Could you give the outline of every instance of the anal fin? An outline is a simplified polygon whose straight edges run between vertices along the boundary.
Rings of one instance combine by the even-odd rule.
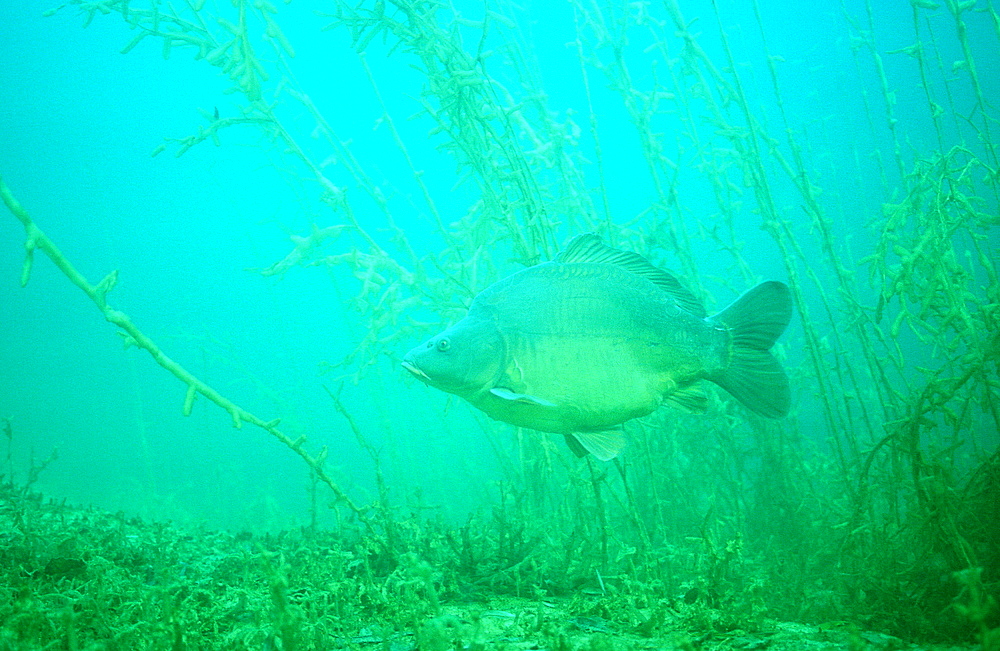
[[[690,413],[701,414],[707,411],[709,402],[707,396],[700,386],[686,386],[677,390],[665,397],[664,401],[671,406]]]

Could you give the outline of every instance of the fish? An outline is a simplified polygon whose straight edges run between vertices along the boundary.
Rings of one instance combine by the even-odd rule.
[[[787,416],[791,404],[788,376],[770,350],[793,316],[790,289],[780,281],[766,281],[751,289],[719,313],[709,317],[702,303],[674,275],[658,268],[637,253],[609,247],[593,232],[576,236],[553,260],[522,269],[488,286],[473,299],[465,317],[406,353],[401,366],[427,385],[458,396],[496,420],[539,431],[564,435],[572,452],[581,457],[590,454],[603,461],[615,458],[626,445],[622,423],[650,414],[666,403],[692,413],[705,413],[709,402],[700,380],[716,383],[756,415],[774,419]]]

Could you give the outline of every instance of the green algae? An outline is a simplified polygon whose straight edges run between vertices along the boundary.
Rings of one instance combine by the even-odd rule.
[[[946,649],[935,645],[910,646],[896,636],[868,630],[844,618],[809,624],[786,623],[766,616],[763,593],[756,607],[723,590],[720,576],[728,570],[760,573],[731,540],[724,550],[709,550],[710,579],[702,586],[669,596],[660,584],[644,584],[627,575],[606,576],[584,588],[579,575],[564,587],[552,584],[559,577],[542,566],[521,569],[522,579],[535,585],[535,596],[518,596],[506,568],[490,570],[487,563],[454,564],[453,532],[441,524],[401,523],[410,532],[399,544],[413,550],[390,558],[364,538],[346,538],[339,532],[288,531],[272,535],[236,534],[146,522],[122,514],[73,507],[44,498],[27,487],[4,483],[0,489],[0,521],[6,533],[0,539],[0,616],[3,620],[0,648],[139,649],[392,649],[396,651],[464,649],[729,649]],[[982,624],[994,605],[982,591],[978,575],[962,575],[969,597],[960,610]],[[499,560],[501,542],[480,540],[478,552]],[[556,553],[541,542],[535,556]],[[699,555],[700,540],[686,553]]]

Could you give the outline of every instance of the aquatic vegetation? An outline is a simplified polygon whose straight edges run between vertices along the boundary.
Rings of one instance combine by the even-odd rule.
[[[989,101],[968,24],[991,25],[995,53],[1000,19],[991,3],[912,1],[914,44],[885,52],[870,3],[861,17],[845,12],[845,32],[859,76],[871,77],[878,93],[862,95],[872,140],[890,146],[854,154],[872,162],[846,174],[876,171],[880,207],[860,222],[851,196],[840,198],[818,148],[825,146],[793,112],[782,57],[773,52],[758,2],[751,3],[753,42],[734,38],[722,6],[691,17],[678,5],[571,3],[584,101],[575,117],[551,108],[514,8],[505,4],[465,11],[431,0],[332,4],[315,28],[355,52],[414,187],[414,215],[406,220],[295,74],[297,49],[282,27],[284,11],[264,0],[178,3],[73,0],[86,21],[113,16],[135,33],[122,52],[156,43],[166,58],[184,52],[222,71],[240,108],[235,116],[203,111],[204,124],[188,136],[169,135],[153,154],[185,152],[253,128],[310,181],[321,222],[260,274],[326,271],[356,288],[347,305],[361,333],[350,355],[328,363],[331,405],[376,469],[377,499],[363,505],[326,470],[326,453],[235,404],[179,364],[108,301],[117,274],[91,285],[0,181],[0,197],[28,234],[21,283],[27,285],[39,250],[93,301],[129,347],[141,348],[188,389],[180,409],[190,414],[200,396],[229,413],[234,424],[260,427],[301,458],[340,518],[339,527],[254,538],[202,532],[197,537],[116,516],[47,503],[30,490],[40,468],[2,483],[4,626],[0,648],[65,640],[68,647],[173,648],[522,648],[527,642],[551,649],[696,648],[710,638],[720,648],[779,648],[785,638],[836,640],[840,646],[893,648],[895,637],[998,644],[1000,360],[1000,169],[995,106]],[[681,274],[701,300],[758,283],[752,246],[769,246],[778,256],[793,298],[799,339],[778,348],[795,392],[791,416],[778,421],[759,418],[719,394],[703,416],[662,410],[628,425],[629,451],[609,463],[575,459],[548,436],[517,428],[515,446],[494,445],[505,476],[492,501],[455,526],[394,492],[356,411],[350,387],[394,377],[402,350],[461,316],[474,296],[511,271],[552,259],[569,236],[588,230]],[[397,123],[402,118],[367,59],[374,48],[423,76],[418,119],[428,120],[431,140],[453,159],[470,200],[463,217],[447,219]],[[622,215],[613,183],[601,84],[608,85],[635,132],[649,201],[639,214]],[[904,58],[922,82],[924,132],[901,119],[887,57]],[[493,442],[511,431],[481,419],[482,433]],[[744,62],[750,56],[767,62],[752,84]],[[316,138],[303,138],[292,122],[306,116]],[[411,233],[433,233],[434,249]],[[946,47],[964,58],[946,65]]]

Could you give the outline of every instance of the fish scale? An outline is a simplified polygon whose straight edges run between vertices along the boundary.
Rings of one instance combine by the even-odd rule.
[[[626,421],[652,413],[664,401],[693,412],[705,411],[708,400],[697,385],[704,378],[722,386],[752,411],[771,418],[785,416],[790,403],[787,377],[769,349],[790,321],[792,308],[788,287],[776,281],[761,283],[714,317],[704,317],[704,308],[679,280],[634,253],[607,247],[594,233],[577,236],[555,260],[521,270],[489,286],[474,299],[465,318],[407,353],[402,365],[427,384],[462,397],[496,420],[566,436],[571,449],[579,455],[590,453],[605,461],[619,454],[625,439],[615,428]]]

